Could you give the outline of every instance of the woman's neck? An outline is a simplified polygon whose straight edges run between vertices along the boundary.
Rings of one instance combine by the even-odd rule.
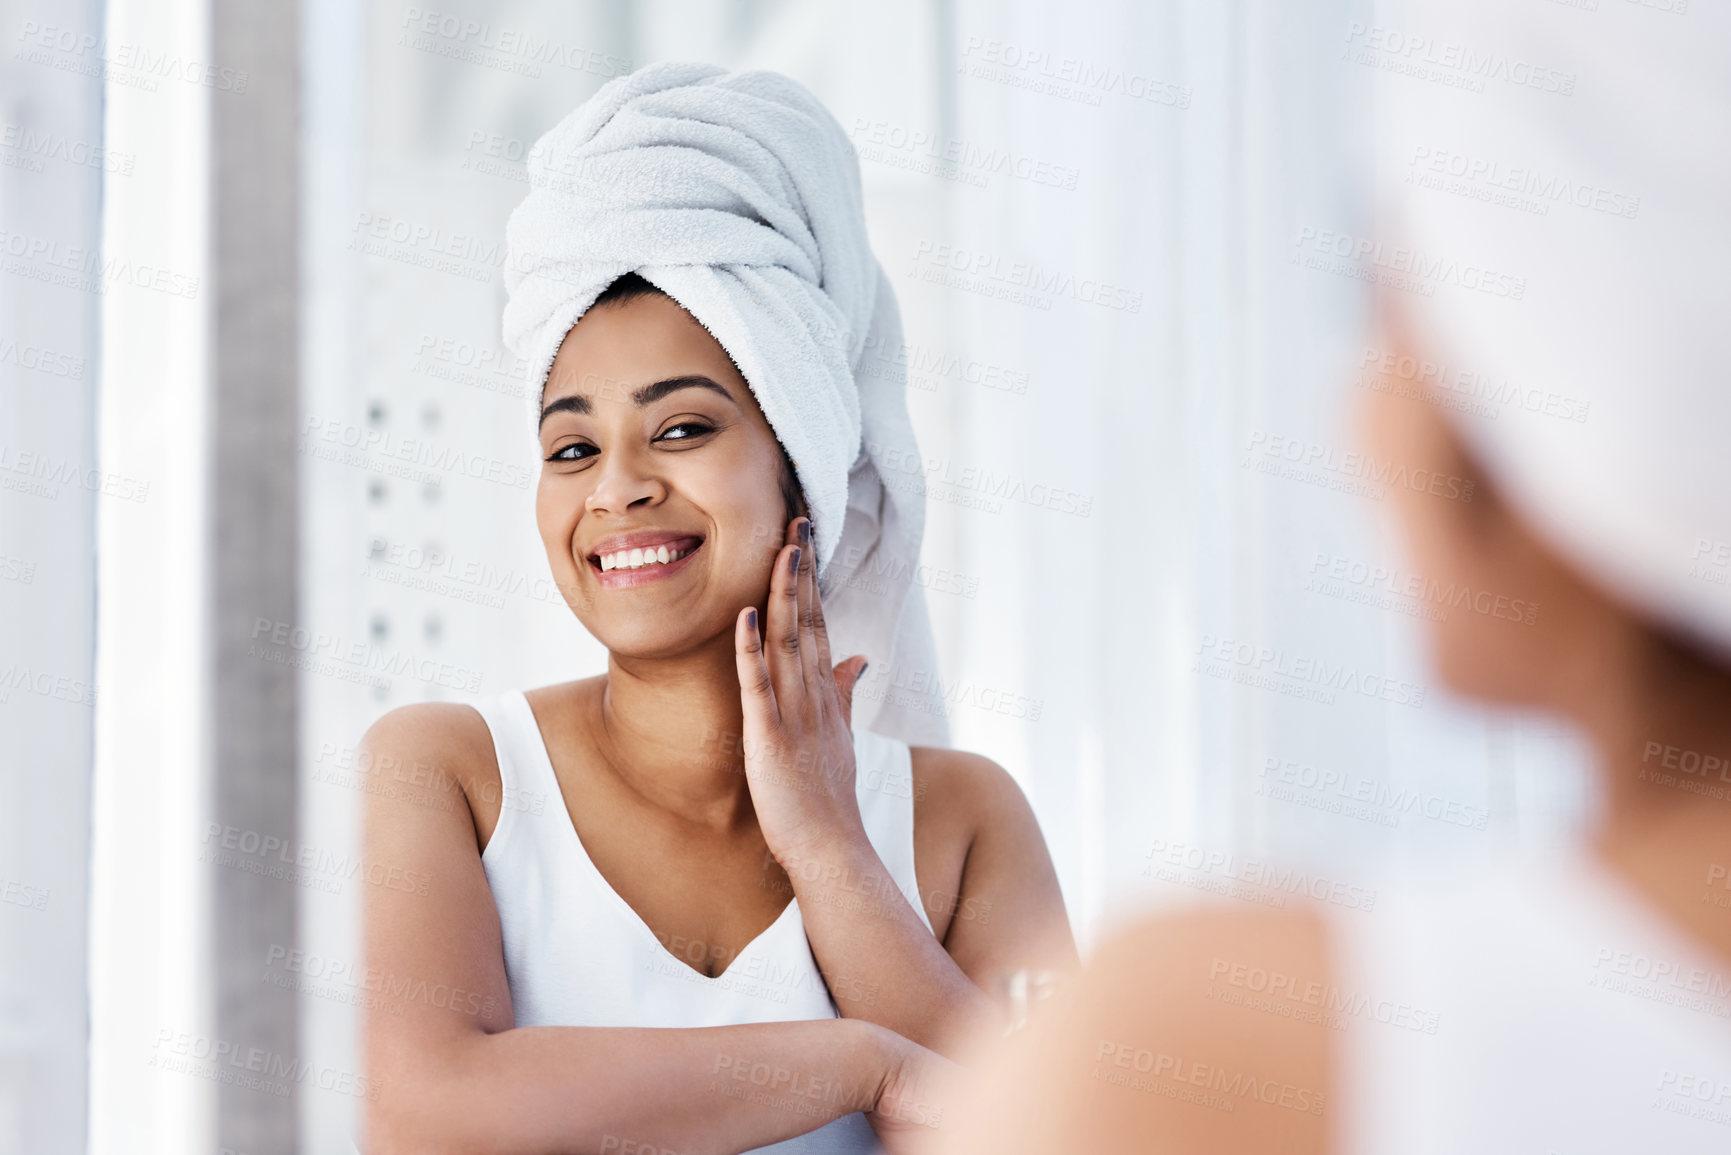
[[[628,787],[651,804],[691,821],[721,829],[738,826],[752,814],[744,769],[741,698],[732,636],[723,635],[708,648],[670,659],[611,658],[599,698],[595,743],[608,768]]]
[[[1601,711],[1593,728],[1607,804],[1593,840],[1595,852],[1669,916],[1731,966],[1731,812],[1731,696],[1726,679],[1693,679],[1675,682],[1643,680],[1639,690],[1628,694],[1622,707]]]

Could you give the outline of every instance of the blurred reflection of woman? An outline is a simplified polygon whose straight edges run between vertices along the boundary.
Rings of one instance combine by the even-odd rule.
[[[1384,892],[1373,916],[1209,908],[1146,922],[1104,948],[992,1069],[984,1086],[995,1113],[947,1151],[994,1155],[1079,1151],[1348,1153],[1731,1152],[1731,542],[1731,70],[1724,65],[1731,11],[1696,5],[1679,17],[1619,4],[1587,22],[1556,6],[1451,0],[1390,28],[1423,28],[1433,45],[1465,46],[1543,83],[1467,93],[1400,75],[1388,80],[1395,113],[1383,157],[1398,169],[1383,251],[1454,266],[1462,275],[1426,295],[1386,290],[1378,347],[1388,371],[1365,396],[1366,449],[1410,475],[1477,479],[1470,503],[1407,486],[1390,488],[1414,571],[1442,586],[1521,598],[1540,607],[1534,626],[1460,610],[1429,625],[1435,666],[1454,691],[1497,706],[1540,710],[1572,722],[1592,745],[1602,806],[1585,846],[1534,855],[1399,897]],[[1429,177],[1414,155],[1497,162],[1478,189]]]
[[[659,64],[609,84],[540,141],[530,159],[532,190],[510,223],[506,337],[533,370],[541,468],[535,515],[553,572],[574,614],[610,650],[606,674],[467,704],[423,704],[392,710],[367,732],[368,757],[434,783],[434,802],[374,797],[368,816],[368,859],[431,877],[425,895],[377,887],[366,910],[368,965],[387,979],[366,1031],[369,1069],[383,1090],[366,1119],[368,1152],[849,1152],[918,1149],[940,1119],[918,1090],[961,1036],[1004,1019],[1001,993],[1019,972],[1063,970],[1075,957],[1054,873],[1031,811],[1009,776],[989,759],[946,748],[938,699],[912,692],[936,681],[917,571],[923,493],[896,485],[885,454],[918,457],[893,356],[861,369],[866,348],[900,349],[894,296],[866,242],[856,160],[839,126],[805,90],[778,75]],[[868,657],[900,686],[854,696]]]

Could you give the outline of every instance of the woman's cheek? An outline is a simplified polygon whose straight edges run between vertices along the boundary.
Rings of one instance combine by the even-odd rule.
[[[573,543],[583,504],[582,494],[570,483],[571,479],[544,472],[537,487],[536,516],[538,531],[551,562],[556,568],[563,566],[574,570]]]

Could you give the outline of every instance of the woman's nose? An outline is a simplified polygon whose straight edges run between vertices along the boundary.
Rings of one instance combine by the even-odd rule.
[[[606,512],[621,513],[639,504],[657,502],[665,497],[666,487],[641,454],[617,450],[602,454],[595,485],[585,503],[586,512]]]

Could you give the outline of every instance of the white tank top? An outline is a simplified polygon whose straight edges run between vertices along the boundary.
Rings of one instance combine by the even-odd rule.
[[[1681,1155],[1731,1152],[1731,969],[1665,923],[1619,880],[1582,853],[1505,864],[1447,895],[1387,896],[1372,915],[1346,911],[1332,917],[1338,1005],[1352,1010],[1335,1016],[1343,1055],[1341,1086],[1331,1108],[1343,1125],[1343,1155],[1588,1155],[1645,1152]],[[1703,900],[1731,906],[1731,892],[1703,884]]]
[[[474,703],[492,733],[502,783],[502,813],[481,858],[499,915],[507,975],[517,1026],[589,1026],[679,1028],[831,1018],[839,1014],[812,955],[796,899],[716,977],[703,976],[671,952],[595,868],[571,823],[544,741],[524,693],[511,691]],[[917,891],[913,852],[913,791],[909,746],[898,740],[862,730],[855,732],[856,790],[866,835],[920,918],[931,929]],[[781,1155],[866,1155],[880,1150],[864,1114],[853,1113],[791,1140],[756,1149]]]

